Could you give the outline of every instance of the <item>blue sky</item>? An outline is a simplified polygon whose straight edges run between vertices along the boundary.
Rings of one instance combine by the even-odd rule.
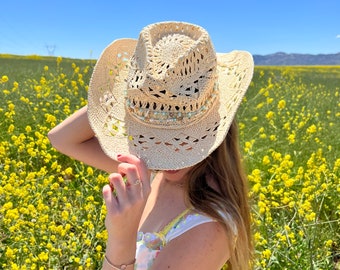
[[[92,58],[97,59],[104,48],[115,39],[124,37],[137,38],[141,29],[148,24],[160,21],[185,21],[201,25],[209,32],[217,52],[227,52],[235,49],[246,50],[254,54],[269,54],[277,52],[321,54],[336,53],[340,52],[340,0],[334,0],[226,0],[222,1],[206,0],[186,0],[154,1],[147,0],[133,1],[108,0],[104,1],[84,0],[80,1],[72,0],[5,0],[1,2],[0,25],[0,53],[6,53],[24,55],[47,55],[52,52],[55,56],[77,58]]]

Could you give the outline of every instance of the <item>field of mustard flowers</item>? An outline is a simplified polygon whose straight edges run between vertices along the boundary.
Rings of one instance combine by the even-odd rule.
[[[0,269],[100,269],[107,235],[104,227],[105,209],[101,193],[102,186],[107,182],[107,175],[81,163],[62,155],[52,148],[46,136],[49,130],[86,103],[87,92],[94,61],[39,57],[20,57],[0,55],[0,265]],[[325,66],[321,67],[256,67],[253,81],[238,113],[241,144],[249,179],[256,254],[254,269],[339,269],[340,231],[340,183],[339,179],[340,157],[340,67]]]

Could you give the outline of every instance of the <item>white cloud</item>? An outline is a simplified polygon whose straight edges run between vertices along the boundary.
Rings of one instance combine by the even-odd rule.
[[[340,39],[340,34],[339,34],[335,37],[338,39]]]

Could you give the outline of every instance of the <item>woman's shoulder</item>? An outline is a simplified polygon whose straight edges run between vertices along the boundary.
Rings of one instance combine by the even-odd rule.
[[[230,255],[228,239],[226,232],[222,224],[207,215],[199,213],[195,213],[193,214],[188,214],[186,218],[170,231],[166,238],[174,236],[167,244],[163,251],[159,254],[158,258],[155,262],[155,269],[163,269],[160,265],[170,265],[175,269],[220,269],[225,262],[229,259]],[[173,262],[173,258],[177,258],[177,260]],[[187,226],[188,223],[194,226]],[[183,233],[178,234],[179,230]],[[183,229],[185,227],[188,229]]]
[[[196,227],[202,224],[207,223],[216,223],[216,220],[204,213],[196,211],[197,210],[190,209],[179,219],[167,230],[169,231],[164,232],[165,237],[167,241],[168,242],[175,238]]]

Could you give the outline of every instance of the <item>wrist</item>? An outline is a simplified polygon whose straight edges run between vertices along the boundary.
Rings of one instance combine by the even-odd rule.
[[[130,254],[134,255],[136,250],[136,238],[134,238],[130,240],[126,239],[123,241],[118,241],[118,239],[110,238],[110,236],[107,240],[106,245],[106,254],[110,255],[111,254],[117,254],[118,256],[121,254]]]
[[[124,269],[128,270],[133,269],[134,261],[135,263],[136,245],[136,239],[133,240],[135,241],[129,241],[119,242],[119,243],[113,239],[108,239],[106,247],[104,262],[103,266],[107,266],[103,269],[115,269],[124,270]]]
[[[126,263],[118,265],[111,262],[109,258],[108,258],[106,254],[105,253],[104,260],[104,268],[106,265],[111,268],[109,269],[120,270],[126,270],[130,268],[133,269],[133,267],[135,263],[136,259],[135,258],[132,260]]]

